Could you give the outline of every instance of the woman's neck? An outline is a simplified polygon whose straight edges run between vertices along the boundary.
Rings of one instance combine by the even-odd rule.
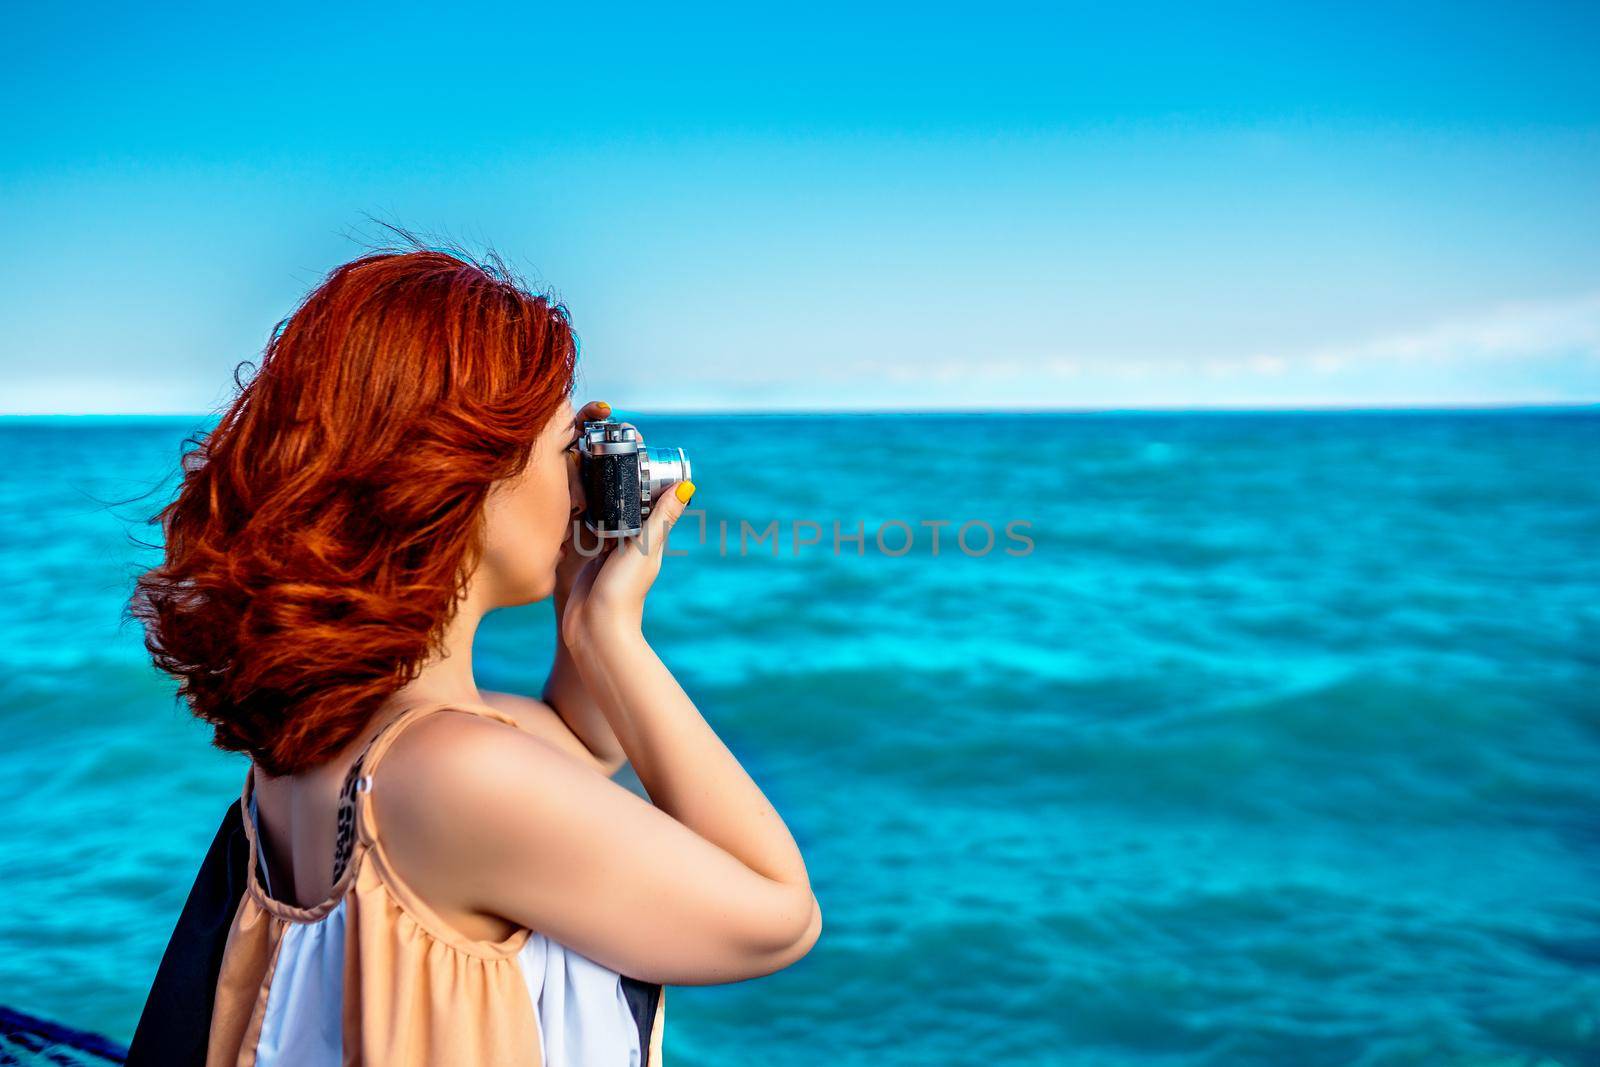
[[[473,646],[478,625],[487,611],[478,581],[471,581],[444,633],[441,648],[431,654],[415,677],[392,696],[393,703],[406,706],[425,701],[460,701],[482,703],[482,697],[476,685],[473,669]]]

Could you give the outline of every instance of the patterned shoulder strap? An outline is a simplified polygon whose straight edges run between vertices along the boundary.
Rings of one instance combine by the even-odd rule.
[[[353,852],[355,833],[355,812],[358,793],[370,787],[370,779],[364,772],[365,761],[376,739],[393,726],[398,719],[392,721],[370,739],[349,769],[339,794],[336,827],[335,855],[331,880],[336,885],[340,882]]]
[[[444,710],[456,710],[494,719],[520,729],[520,725],[512,716],[491,708],[442,702],[415,706],[394,717],[370,738],[349,769],[339,794],[336,828],[335,853],[332,880],[335,885],[340,882],[353,854],[357,830],[357,812],[360,794],[370,791],[372,784],[372,774],[383,755],[406,724],[433,712]]]
[[[361,761],[359,758],[349,771],[340,792],[337,813],[335,855],[331,880],[336,885],[340,882],[353,852],[355,827],[355,807],[357,790],[363,787],[364,777],[361,773]]]

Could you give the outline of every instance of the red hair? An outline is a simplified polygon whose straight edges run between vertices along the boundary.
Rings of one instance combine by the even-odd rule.
[[[164,562],[139,577],[128,612],[144,624],[146,646],[157,666],[175,677],[195,715],[213,725],[216,747],[247,753],[270,775],[293,773],[325,762],[359,733],[383,700],[412,678],[440,640],[482,550],[482,506],[493,483],[523,470],[538,434],[572,390],[578,348],[565,307],[520,286],[494,254],[482,265],[454,252],[423,249],[372,253],[335,269],[273,332],[256,375],[240,388],[213,431],[189,439],[179,494],[152,519],[165,527]]]

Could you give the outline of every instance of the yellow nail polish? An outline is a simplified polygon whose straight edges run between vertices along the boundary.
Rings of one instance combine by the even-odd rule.
[[[601,401],[596,401],[595,403],[597,407],[607,411],[611,411],[611,406],[609,403]]]
[[[695,484],[691,481],[684,481],[677,484],[674,491],[681,502],[687,503],[690,499],[695,491]]]

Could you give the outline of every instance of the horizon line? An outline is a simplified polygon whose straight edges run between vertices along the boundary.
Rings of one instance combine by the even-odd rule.
[[[612,410],[666,416],[803,416],[1130,414],[1249,414],[1253,413],[1302,414],[1380,412],[1517,411],[1600,409],[1600,399],[1561,401],[1368,402],[1358,403],[1215,404],[1073,405],[970,407],[847,408],[799,407],[684,407],[670,406],[643,408],[616,406]],[[222,410],[209,411],[125,412],[0,411],[0,419],[12,420],[35,419],[201,419],[221,417]]]

